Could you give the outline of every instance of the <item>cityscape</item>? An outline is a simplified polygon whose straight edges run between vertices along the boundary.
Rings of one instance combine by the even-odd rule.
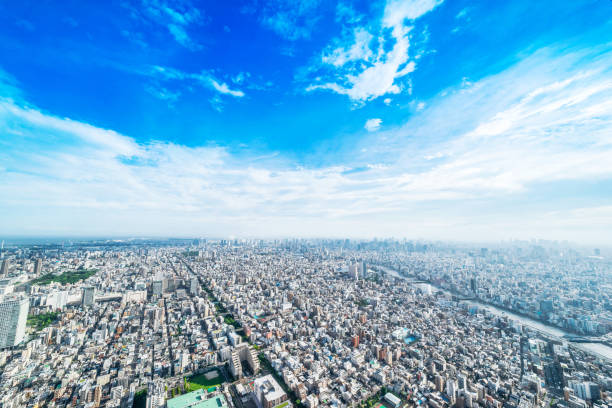
[[[612,0],[63,0],[0,0],[0,408],[612,408]]]
[[[39,406],[58,407],[223,407],[252,408],[336,406],[529,407],[606,407],[612,396],[612,258],[597,248],[572,248],[565,243],[517,241],[488,247],[437,242],[397,240],[227,240],[197,239],[143,240],[136,239],[5,244],[2,249],[0,346],[1,407]]]

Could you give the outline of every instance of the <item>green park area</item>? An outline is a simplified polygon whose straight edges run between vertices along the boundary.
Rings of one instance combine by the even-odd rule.
[[[53,282],[57,282],[63,285],[68,283],[72,284],[82,280],[84,280],[94,275],[98,271],[95,269],[79,269],[74,271],[67,271],[62,273],[58,275],[51,273],[49,273],[28,282],[31,285],[47,285]]]
[[[135,393],[134,397],[133,408],[144,408],[146,407],[146,403],[147,391],[146,389],[139,391]]]
[[[185,392],[191,392],[202,388],[207,389],[220,386],[223,382],[223,378],[219,370],[215,369],[202,374],[194,375],[188,378],[185,378]]]
[[[36,315],[29,315],[27,319],[27,326],[33,327],[37,330],[41,330],[46,327],[52,324],[58,320],[61,312],[46,312],[48,313],[43,313]]]

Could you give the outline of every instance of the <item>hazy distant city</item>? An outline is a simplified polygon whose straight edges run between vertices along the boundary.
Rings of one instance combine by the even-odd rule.
[[[612,401],[612,259],[610,252],[553,242],[515,241],[486,247],[451,243],[398,240],[218,240],[196,239],[146,240],[112,240],[2,243],[0,283],[0,403],[2,407],[40,406],[57,407],[197,407],[268,408],[333,406],[530,407],[604,407]]]

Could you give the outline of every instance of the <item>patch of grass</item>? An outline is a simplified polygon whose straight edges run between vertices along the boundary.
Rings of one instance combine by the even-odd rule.
[[[217,376],[213,378],[209,379],[206,377],[206,373],[202,374],[194,375],[188,378],[185,378],[185,392],[191,392],[203,388],[207,389],[220,386],[223,382],[223,378],[219,370],[216,369],[211,372],[216,372]]]
[[[37,330],[41,330],[46,327],[54,323],[58,320],[61,313],[59,312],[48,312],[46,313],[42,313],[38,315],[29,315],[27,319],[27,326],[33,327]]]
[[[289,405],[289,402],[287,401],[284,402],[276,406],[276,408],[283,408]]]
[[[84,280],[94,275],[97,271],[97,269],[81,269],[74,271],[66,271],[59,275],[49,273],[28,282],[29,284],[34,285],[47,285],[53,282],[57,282],[63,285],[68,283],[72,284],[82,280]]]

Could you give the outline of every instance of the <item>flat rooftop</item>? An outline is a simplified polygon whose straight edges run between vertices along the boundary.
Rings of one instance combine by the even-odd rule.
[[[207,393],[204,389],[200,389],[186,394],[167,400],[167,407],[170,408],[228,408],[227,402],[222,394],[207,398]]]

